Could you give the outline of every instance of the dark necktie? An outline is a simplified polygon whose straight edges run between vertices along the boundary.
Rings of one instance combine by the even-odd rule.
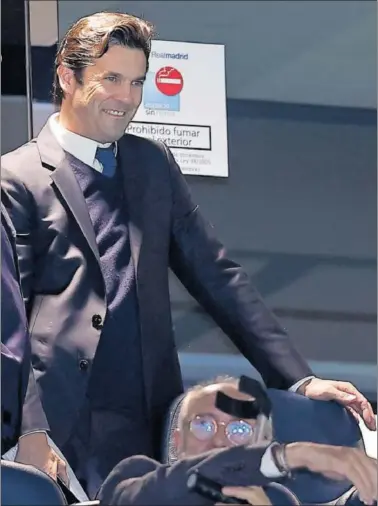
[[[103,168],[102,172],[105,176],[109,177],[113,177],[115,173],[117,163],[116,158],[114,151],[114,146],[113,143],[110,147],[102,148],[98,147],[96,153],[96,158],[101,164]]]

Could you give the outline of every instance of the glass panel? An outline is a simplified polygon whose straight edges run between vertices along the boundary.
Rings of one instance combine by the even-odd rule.
[[[34,0],[29,2],[31,51],[32,77],[32,118],[33,136],[37,135],[50,114],[54,111],[51,94],[54,71],[54,60],[57,47],[58,35],[58,5],[56,0]]]

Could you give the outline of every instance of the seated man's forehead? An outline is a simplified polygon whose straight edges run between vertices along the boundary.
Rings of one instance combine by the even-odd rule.
[[[213,415],[216,419],[231,420],[233,417],[219,410],[215,407],[216,393],[220,391],[231,397],[241,400],[248,401],[255,400],[251,396],[238,391],[238,383],[233,384],[231,383],[218,384],[211,384],[201,388],[201,389],[192,391],[187,394],[184,399],[180,410],[179,425],[185,420],[189,421],[198,415],[204,414]],[[246,419],[245,420],[253,424],[255,423],[255,419]]]
[[[189,394],[188,405],[188,411],[192,412],[200,410],[210,412],[216,410],[215,405],[216,394],[220,391],[233,398],[241,400],[250,400],[254,399],[250,395],[239,392],[237,384],[223,383],[225,384],[213,384],[203,387],[200,391]]]
[[[238,390],[238,385],[231,383],[225,383],[221,384],[208,385],[204,388],[205,392],[209,394],[215,394],[220,391],[228,395],[233,398],[241,400],[253,400],[253,397],[247,394],[243,393]]]

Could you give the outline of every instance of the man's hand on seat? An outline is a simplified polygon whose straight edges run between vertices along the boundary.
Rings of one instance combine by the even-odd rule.
[[[329,479],[350,481],[356,489],[362,502],[368,505],[372,505],[376,503],[378,496],[377,460],[370,457],[361,449],[328,445],[306,442],[297,442],[285,445],[284,453],[287,470],[295,471],[301,469],[306,469],[311,472],[321,474]],[[251,504],[270,504],[265,502],[267,498],[263,490],[257,487],[227,487],[222,488],[223,493],[229,496],[247,500]]]
[[[363,450],[354,448],[300,442],[288,444],[285,451],[287,465],[291,469],[296,469],[305,468],[315,473],[320,473],[331,479],[341,480],[345,479],[350,481],[356,488],[362,501],[366,504],[374,504],[378,497],[377,473],[378,469],[377,464],[377,460],[369,457]]]
[[[298,391],[307,397],[312,399],[329,401],[330,400],[336,401],[344,406],[354,415],[357,420],[360,415],[368,429],[376,431],[376,422],[373,410],[371,405],[368,401],[352,384],[348,382],[329,380],[325,380],[318,378],[313,378],[308,382],[301,386]]]
[[[49,446],[47,436],[45,432],[34,432],[23,436],[19,440],[17,453],[14,461],[24,464],[31,465],[43,471],[56,481],[58,476],[64,483],[68,485],[69,481],[66,469],[66,464],[53,449]]]

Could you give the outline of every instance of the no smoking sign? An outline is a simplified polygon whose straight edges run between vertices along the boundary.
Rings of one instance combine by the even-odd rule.
[[[170,66],[161,68],[156,74],[155,79],[156,86],[161,93],[168,96],[174,96],[178,94],[182,91],[184,85],[182,74],[176,69]]]

